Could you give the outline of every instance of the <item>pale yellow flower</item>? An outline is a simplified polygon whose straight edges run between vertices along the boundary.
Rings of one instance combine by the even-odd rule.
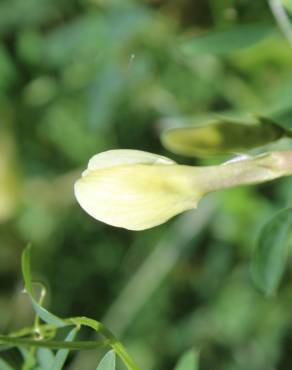
[[[75,195],[82,208],[93,217],[108,224],[132,230],[143,230],[161,224],[177,214],[195,207],[202,194],[194,188],[190,174],[193,170],[192,167],[178,165],[170,159],[150,153],[133,150],[112,150],[97,155],[92,158],[82,176],[75,184]]]
[[[143,230],[164,223],[172,217],[189,209],[196,208],[199,201],[206,193],[217,190],[240,185],[254,184],[271,180],[283,176],[292,175],[292,152],[273,152],[258,156],[246,158],[216,166],[195,167],[180,165],[169,159],[155,154],[134,150],[112,150],[95,155],[89,162],[88,167],[83,173],[81,178],[74,184],[75,195],[82,208],[93,217],[108,224],[132,230]]]

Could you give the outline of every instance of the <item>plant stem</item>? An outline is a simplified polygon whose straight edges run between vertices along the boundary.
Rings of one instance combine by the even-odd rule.
[[[40,318],[37,312],[36,312],[34,324],[34,327],[35,335],[40,337],[39,338],[40,340],[42,337],[40,321]],[[46,295],[46,288],[42,285],[44,284],[37,283],[39,284],[41,289],[40,292],[40,296],[38,302],[39,305],[42,306]]]
[[[139,370],[139,368],[132,358],[131,358],[126,349],[121,342],[116,342],[116,343],[112,345],[112,347],[116,353],[121,359],[127,367],[130,370]]]
[[[292,151],[285,151],[281,152],[270,152],[265,154],[228,163],[217,166],[193,167],[193,179],[194,187],[201,189],[203,193],[206,193],[232,187],[243,185],[251,185],[266,182],[280,177],[292,175]]]
[[[102,334],[106,339],[108,343],[124,363],[127,366],[128,370],[138,370],[140,369],[128,353],[126,349],[123,345],[114,335],[114,334],[101,323],[95,320],[90,319],[85,317],[74,317],[64,321],[69,322],[81,325],[89,326],[94,330]]]
[[[95,349],[104,346],[110,346],[116,353],[128,368],[128,370],[139,370],[137,365],[128,353],[126,349],[123,345],[114,335],[114,334],[101,323],[95,320],[84,317],[74,317],[72,318],[64,319],[64,323],[69,326],[74,325],[81,326],[79,325],[87,326],[104,336],[105,340],[97,342],[96,341],[82,342],[67,342],[31,339],[25,338],[18,338],[25,336],[34,334],[34,327],[24,328],[22,330],[12,333],[8,336],[0,336],[0,343],[10,344],[14,346],[28,345],[38,347],[44,347],[56,349],[67,348],[74,350],[87,349]],[[46,332],[50,332],[57,329],[54,325],[48,324],[39,325],[39,330],[46,336]]]
[[[22,337],[26,336],[31,335],[34,333],[34,327],[26,327],[14,332],[10,332],[9,337],[13,338],[13,337],[17,338],[18,337]],[[39,326],[41,329],[42,333],[52,332],[56,330],[56,326],[51,324],[44,324]]]
[[[27,346],[39,347],[43,347],[53,349],[62,349],[79,350],[83,350],[94,349],[110,345],[108,340],[94,341],[75,341],[73,342],[55,341],[38,340],[32,339],[28,339],[5,336],[0,335],[0,343],[10,344],[16,347]]]
[[[22,367],[22,370],[30,370],[34,368],[36,360],[35,361],[36,348],[35,346],[31,346],[25,359],[25,361]],[[41,332],[40,318],[36,311],[35,318],[33,328],[33,335],[34,339],[38,340],[39,339],[43,339],[43,335]],[[39,284],[41,288],[40,292],[40,296],[38,300],[38,304],[41,306],[43,303],[46,294],[46,290],[44,286],[42,284],[38,283]]]
[[[269,5],[279,27],[289,43],[292,44],[292,26],[290,22],[289,18],[280,0],[268,0]]]

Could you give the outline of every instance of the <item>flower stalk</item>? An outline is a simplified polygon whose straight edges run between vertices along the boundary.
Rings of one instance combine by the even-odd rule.
[[[201,176],[202,187],[207,192],[215,191],[228,188],[244,185],[252,185],[273,180],[280,177],[292,175],[292,151],[275,152],[277,151],[253,157],[249,157],[230,162],[224,163],[218,166],[193,167],[194,171],[193,176],[194,182],[194,186],[198,186],[198,180]]]

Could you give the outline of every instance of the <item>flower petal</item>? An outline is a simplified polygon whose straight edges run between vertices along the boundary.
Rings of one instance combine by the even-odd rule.
[[[147,164],[151,165],[158,164],[163,164],[167,165],[171,164],[175,164],[175,162],[168,158],[162,156],[147,152],[136,150],[127,150],[122,149],[118,150],[111,150],[100,153],[94,156],[89,160],[88,167],[84,174],[86,175],[88,172],[103,168],[112,167],[120,165],[143,164]]]

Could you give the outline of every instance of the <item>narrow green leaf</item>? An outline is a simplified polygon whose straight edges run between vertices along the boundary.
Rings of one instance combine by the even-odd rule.
[[[56,325],[57,327],[61,327],[65,326],[65,323],[60,318],[55,315],[51,313],[47,310],[38,304],[38,302],[31,296],[30,296],[32,303],[34,309],[41,319],[47,323],[50,324]]]
[[[3,370],[14,370],[13,367],[10,366],[7,362],[0,358],[0,369]]]
[[[268,36],[270,36],[275,29],[274,26],[258,24],[251,25],[241,25],[225,31],[217,32],[211,32],[207,34],[193,38],[184,42],[181,47],[183,52],[189,55],[194,56],[204,53],[208,53],[220,55],[225,55],[237,50],[249,47],[260,41]]]
[[[55,357],[53,351],[47,348],[39,348],[37,351],[37,358],[42,370],[50,370],[53,364],[54,360]]]
[[[34,369],[36,365],[37,360],[36,360],[33,348],[31,347],[32,348],[28,349],[19,348],[19,352],[20,351],[22,355],[24,360],[23,365],[23,370],[32,369]]]
[[[36,312],[42,320],[49,324],[52,324],[58,326],[56,327],[61,327],[65,326],[65,325],[64,321],[60,318],[54,315],[47,310],[41,306],[39,304],[35,299],[33,294],[31,274],[30,263],[30,247],[27,247],[24,251],[22,255],[22,272],[24,280],[25,289],[29,296],[32,302],[33,307]]]
[[[288,246],[292,241],[290,237],[292,229],[292,208],[288,208],[280,211],[270,220],[265,224],[260,233],[253,257],[252,262],[252,273],[254,281],[259,288],[268,295],[274,295],[277,289],[284,272],[287,254],[288,250]]]
[[[211,121],[201,125],[177,128],[167,130],[162,133],[161,140],[163,145],[168,149],[173,152],[187,156],[195,156],[202,157],[233,153],[243,153],[248,150],[262,146],[277,140],[285,135],[285,129],[268,119],[261,117],[256,117],[255,123],[244,123],[239,121],[223,118]]]
[[[112,350],[108,352],[107,352],[100,362],[96,370],[115,370],[116,356],[114,351]]]
[[[25,288],[28,293],[32,296],[33,293],[32,288],[31,278],[30,259],[30,246],[28,246],[23,252],[22,257],[22,261],[21,259],[22,265],[22,272],[24,280]]]
[[[197,352],[194,350],[190,350],[183,354],[175,368],[175,370],[198,370],[199,368],[199,357],[198,352]]]
[[[55,357],[54,361],[50,369],[51,370],[61,370],[63,367],[69,354],[70,350],[68,349],[59,349]],[[65,342],[71,342],[74,340],[79,329],[80,328],[73,328],[66,337]]]

